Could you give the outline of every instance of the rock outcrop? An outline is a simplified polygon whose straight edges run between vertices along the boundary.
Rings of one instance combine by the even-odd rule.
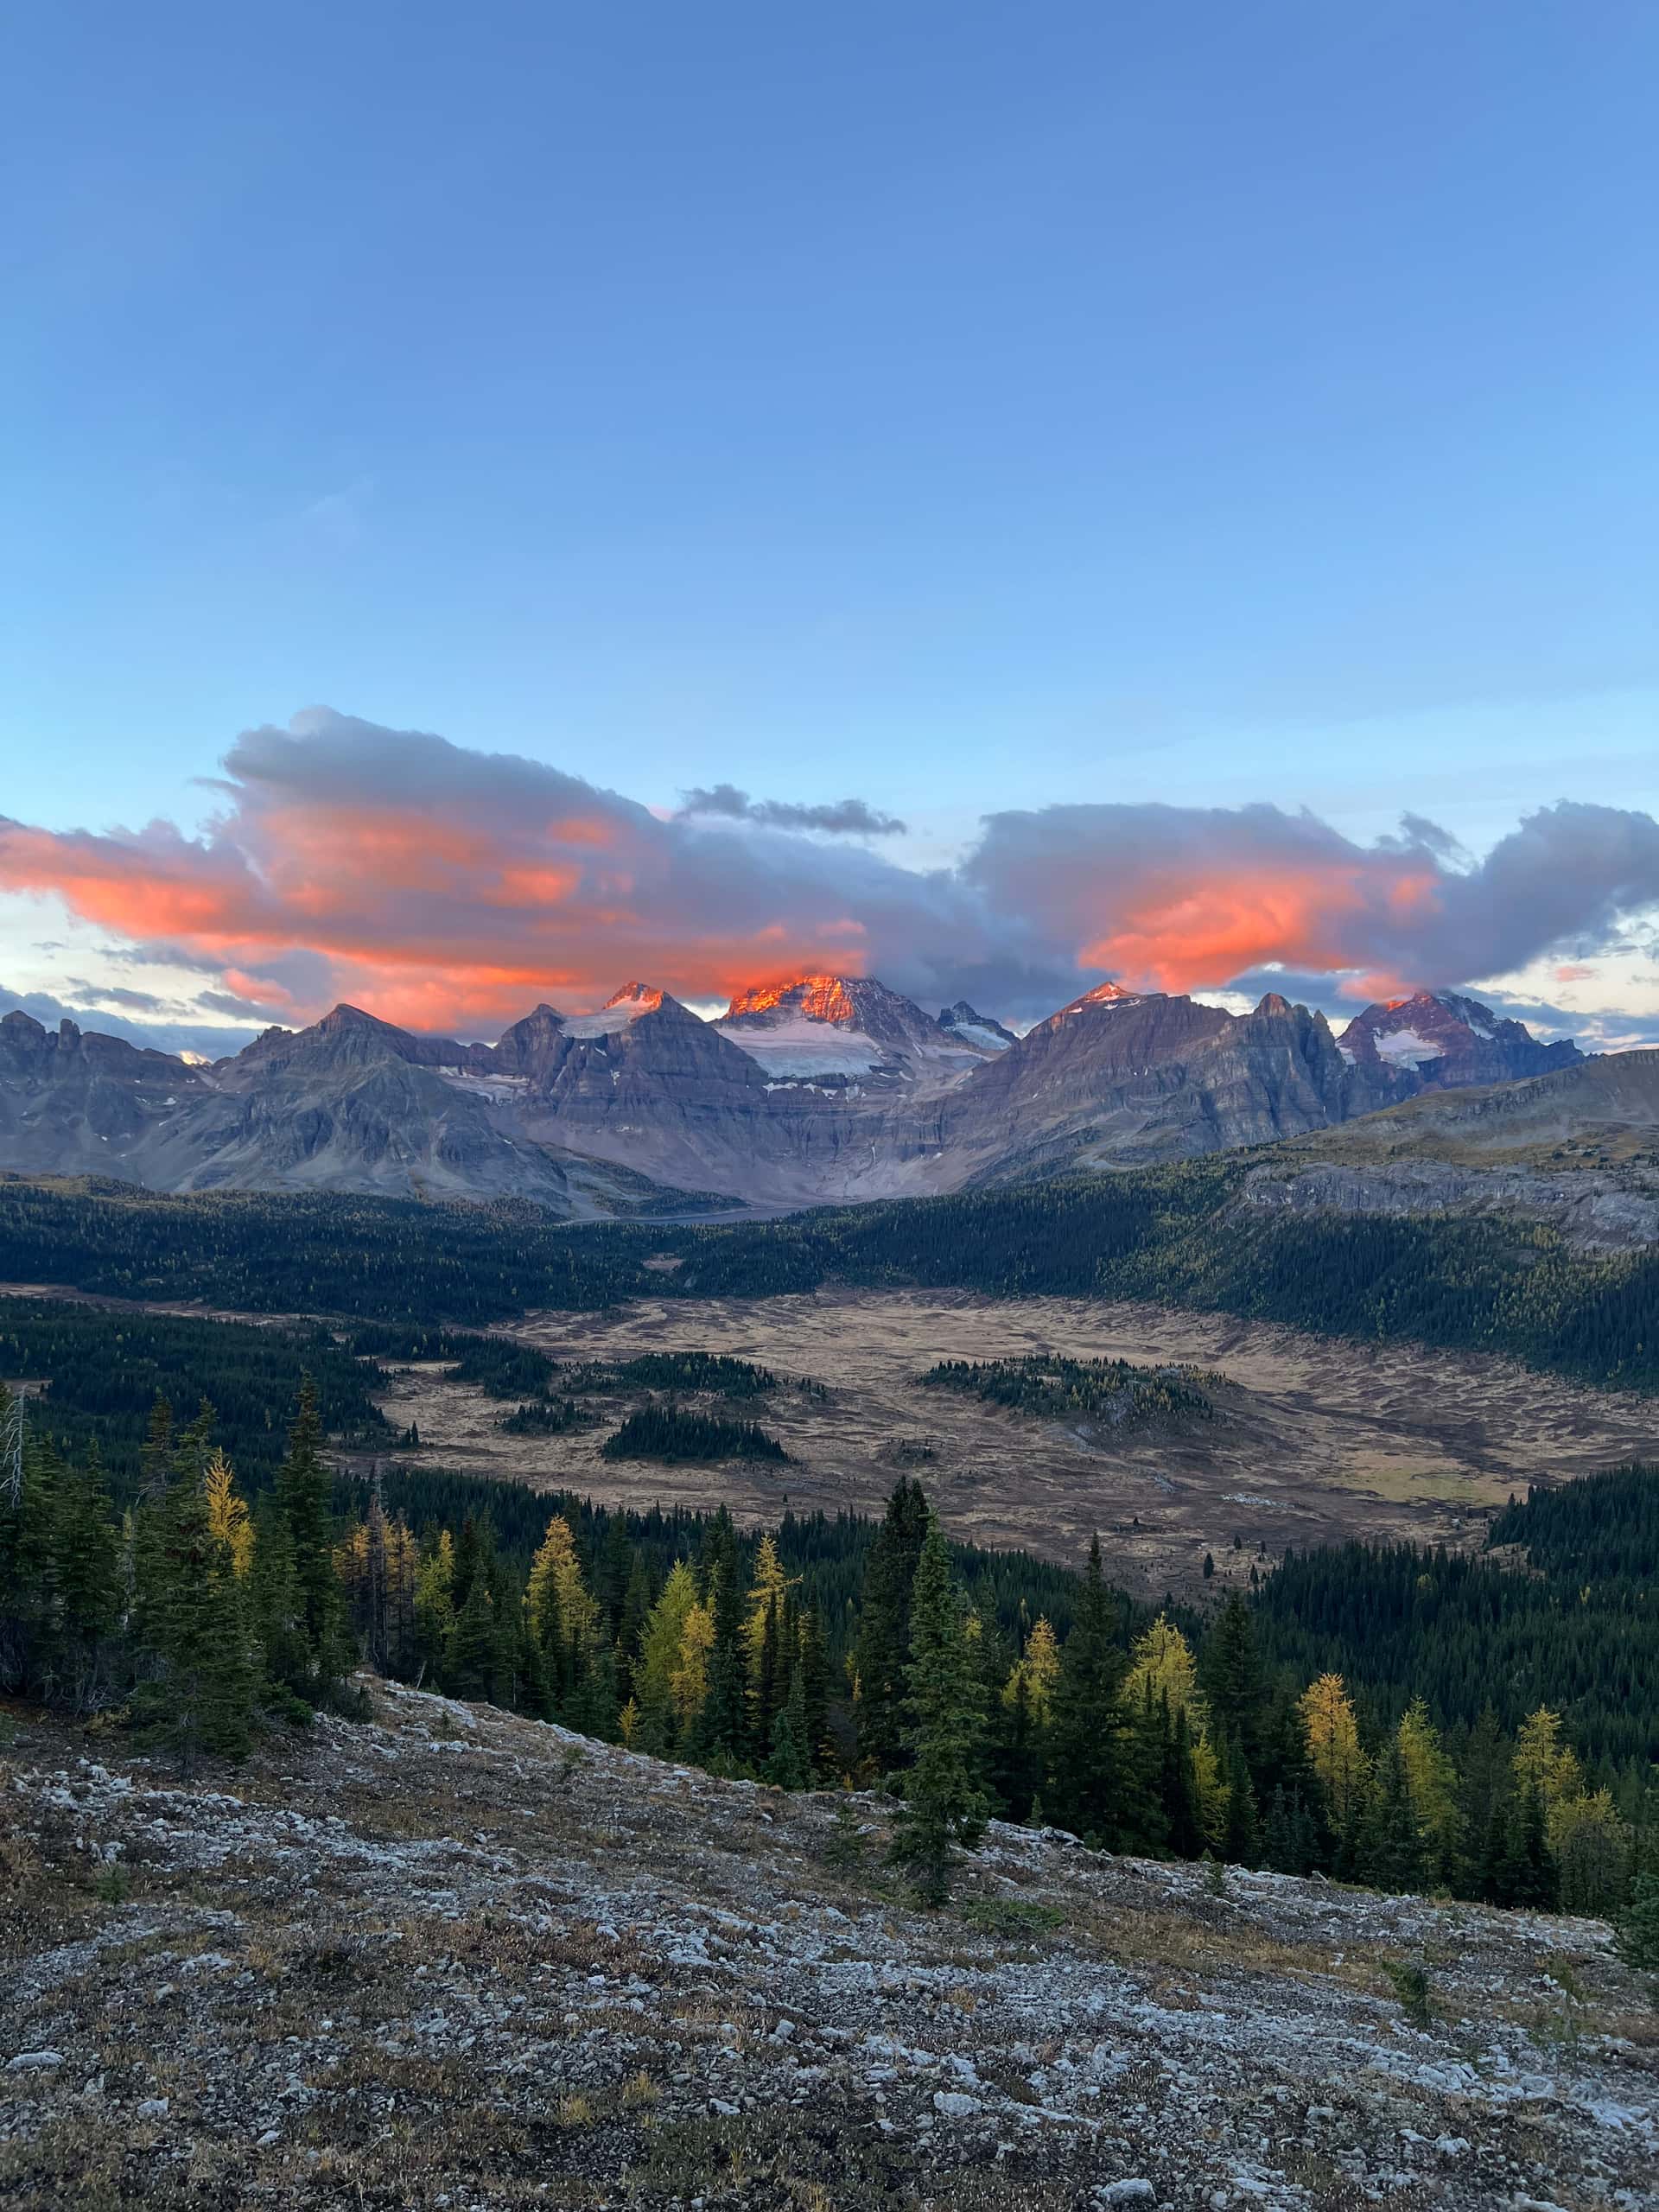
[[[150,1180],[148,1166],[164,1144],[166,1133],[206,1090],[195,1068],[174,1056],[143,1049],[65,1020],[54,1033],[20,1010],[0,1018],[0,1166],[24,1173],[106,1174],[142,1182]]]

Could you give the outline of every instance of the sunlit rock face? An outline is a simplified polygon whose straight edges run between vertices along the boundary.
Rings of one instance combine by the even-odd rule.
[[[990,1039],[928,1015],[918,1004],[873,978],[820,975],[753,987],[734,995],[719,1027],[723,1036],[749,1053],[775,1078],[892,1088],[954,1078],[1001,1048]]]

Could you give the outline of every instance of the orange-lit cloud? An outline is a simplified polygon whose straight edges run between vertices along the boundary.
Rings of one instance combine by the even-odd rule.
[[[918,872],[839,834],[874,811],[853,800],[793,813],[826,817],[809,834],[746,802],[669,816],[527,759],[468,751],[429,734],[388,730],[320,709],[240,738],[226,758],[216,817],[195,836],[162,822],[130,832],[54,831],[0,819],[0,890],[50,895],[154,960],[168,956],[213,976],[205,1004],[247,1006],[250,1019],[309,1020],[341,997],[416,1028],[487,1035],[543,998],[571,1008],[596,1003],[630,976],[701,1001],[805,972],[869,972],[936,1005],[962,996],[1004,1016],[1038,1015],[1106,973],[1142,988],[1253,988],[1271,970],[1327,1003],[1503,974],[1550,950],[1586,949],[1631,910],[1659,899],[1659,829],[1648,816],[1567,803],[1532,815],[1478,863],[1421,817],[1406,815],[1398,836],[1360,845],[1311,815],[1264,806],[1066,805],[993,815],[957,868]]]

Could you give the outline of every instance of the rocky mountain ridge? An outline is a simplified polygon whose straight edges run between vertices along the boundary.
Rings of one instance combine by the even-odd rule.
[[[0,1167],[27,1173],[104,1173],[160,1190],[306,1189],[443,1198],[527,1196],[571,1218],[675,1203],[665,1192],[705,1192],[772,1206],[938,1192],[1071,1167],[1105,1167],[1176,1160],[1327,1131],[1433,1090],[1451,1094],[1492,1066],[1562,1073],[1586,1065],[1572,1045],[1544,1046],[1471,1000],[1420,998],[1364,1010],[1338,1039],[1323,1015],[1270,993],[1244,1015],[1179,995],[1100,984],[1020,1037],[961,1001],[937,1018],[873,978],[815,976],[740,993],[713,1022],[647,982],[630,981],[596,1012],[571,1015],[543,1002],[491,1045],[416,1035],[345,1004],[304,1030],[269,1029],[238,1054],[202,1069],[65,1024],[55,1037],[21,1012],[0,1021]]]

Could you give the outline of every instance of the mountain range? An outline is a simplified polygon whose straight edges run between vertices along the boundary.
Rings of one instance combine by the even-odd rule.
[[[569,1218],[734,1201],[772,1207],[938,1192],[1075,1167],[1153,1163],[1312,1134],[1431,1092],[1525,1080],[1586,1064],[1573,1043],[1543,1044],[1471,998],[1428,994],[1365,1007],[1338,1038],[1322,1014],[1272,993],[1242,1015],[1183,996],[1102,983],[1020,1036],[961,1001],[935,1016],[871,977],[811,976],[739,992],[719,1019],[707,1021],[662,990],[630,981],[598,1012],[569,1015],[542,1003],[489,1046],[416,1035],[344,1004],[304,1030],[269,1029],[233,1057],[201,1065],[63,1022],[54,1033],[20,1010],[0,1018],[0,1168],[26,1174],[98,1173],[166,1192],[295,1189],[443,1198],[529,1198]]]

